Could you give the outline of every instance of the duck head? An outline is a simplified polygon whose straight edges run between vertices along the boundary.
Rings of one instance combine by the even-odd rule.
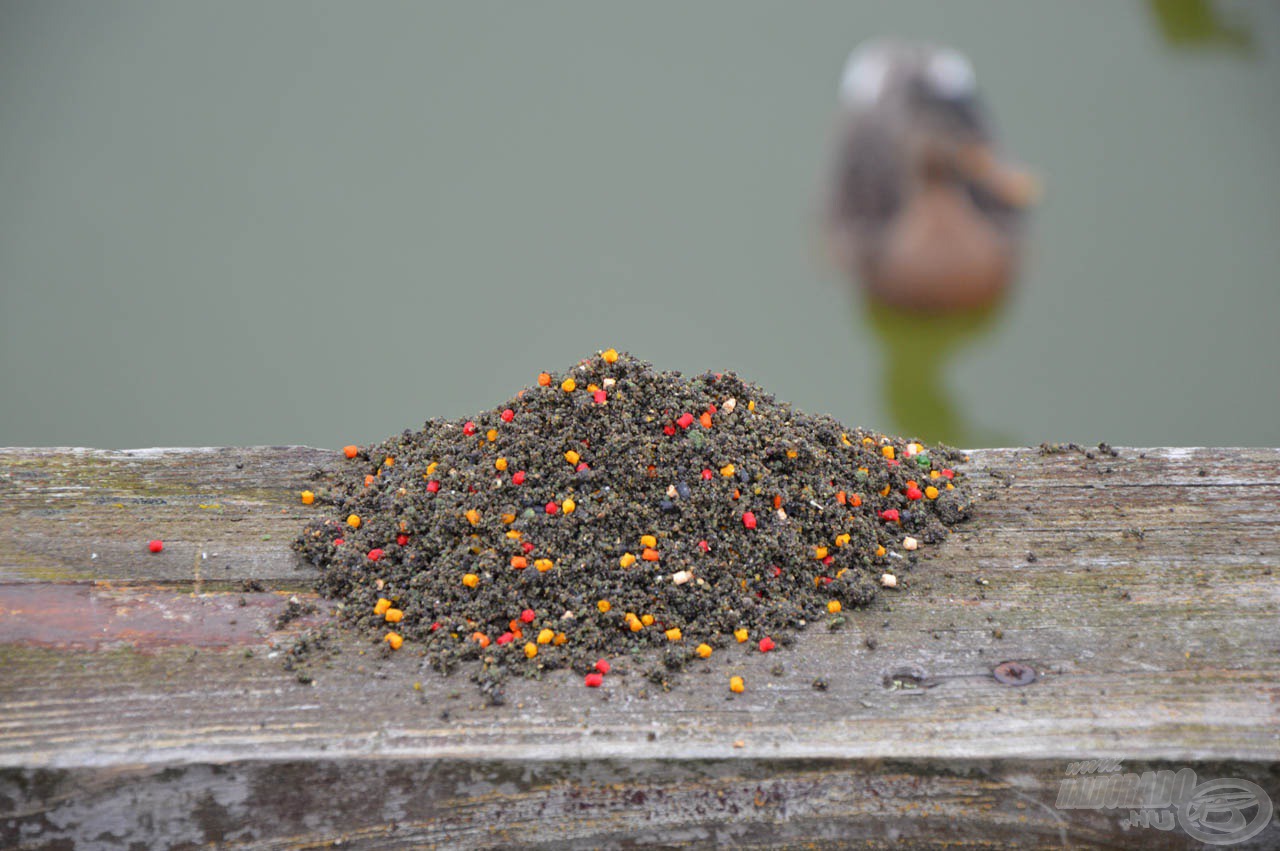
[[[979,96],[973,67],[959,51],[932,45],[879,40],[859,47],[849,58],[840,81],[840,113],[827,213],[828,244],[838,265],[879,301],[903,308],[941,312],[982,306],[998,301],[1016,275],[1025,214],[1039,193],[1033,176],[1007,163],[997,150],[991,125]]]

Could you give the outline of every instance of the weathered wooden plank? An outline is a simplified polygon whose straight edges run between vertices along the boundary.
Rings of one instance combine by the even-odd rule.
[[[289,539],[310,514],[295,498],[300,489],[322,490],[339,461],[335,452],[288,448],[159,451],[0,450],[0,652],[0,845],[90,838],[90,828],[149,843],[237,841],[253,847],[301,847],[346,836],[357,847],[389,847],[454,837],[464,844],[597,846],[649,827],[662,841],[755,844],[886,842],[889,829],[917,844],[998,846],[1017,836],[1031,846],[1165,844],[1174,834],[1120,830],[1116,811],[1060,811],[1052,806],[1067,760],[1112,756],[1255,780],[1280,804],[1280,579],[1280,450],[1121,450],[1119,456],[995,449],[973,452],[971,469],[984,494],[973,521],[922,558],[903,591],[851,615],[844,630],[811,629],[785,654],[722,653],[666,694],[620,659],[605,689],[587,694],[566,673],[513,684],[505,707],[483,707],[466,681],[421,670],[421,659],[350,637],[337,661],[304,686],[272,656],[277,616],[291,592],[305,597],[309,572],[287,549]],[[1030,686],[1002,685],[991,672],[1012,659],[1039,674]],[[141,811],[167,821],[174,831],[146,833],[127,817]],[[748,678],[748,692],[734,697],[722,687],[730,670]],[[272,796],[271,818],[249,816],[246,802]],[[241,594],[234,586],[246,577],[264,581],[268,592]],[[148,554],[145,541],[165,538],[165,553]],[[1254,846],[1280,841],[1275,825]]]

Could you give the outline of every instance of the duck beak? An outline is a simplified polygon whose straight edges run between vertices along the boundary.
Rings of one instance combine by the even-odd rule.
[[[1003,162],[988,144],[973,144],[960,151],[959,165],[962,172],[972,181],[982,186],[1003,202],[1016,209],[1023,209],[1036,205],[1042,196],[1042,184],[1038,177],[1030,171],[1012,164]]]

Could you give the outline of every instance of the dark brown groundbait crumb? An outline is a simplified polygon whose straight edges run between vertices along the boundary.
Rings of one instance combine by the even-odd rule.
[[[511,673],[535,674],[566,666],[585,675],[598,660],[634,655],[657,683],[670,671],[701,662],[698,645],[757,652],[764,637],[786,647],[795,632],[838,611],[870,602],[887,573],[900,578],[915,558],[903,541],[933,544],[966,515],[971,495],[956,467],[960,453],[843,426],[830,417],[804,414],[729,372],[686,378],[612,351],[583,361],[564,374],[549,374],[505,403],[465,421],[437,420],[354,453],[321,501],[328,504],[327,518],[310,523],[293,545],[321,570],[320,591],[336,599],[347,622],[378,637],[394,632],[442,672],[467,662],[490,699],[501,701],[502,683]]]

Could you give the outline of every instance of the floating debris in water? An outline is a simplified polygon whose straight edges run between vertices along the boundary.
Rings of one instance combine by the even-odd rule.
[[[652,659],[651,678],[661,682],[667,671],[705,662],[715,650],[753,640],[759,653],[783,646],[812,619],[869,603],[880,585],[893,588],[912,562],[897,551],[939,542],[967,513],[968,499],[956,451],[844,427],[830,417],[804,414],[729,372],[685,378],[610,349],[559,375],[543,371],[534,385],[492,410],[463,421],[434,420],[371,447],[345,447],[343,467],[327,492],[313,494],[329,515],[308,524],[294,546],[321,570],[321,593],[343,601],[342,612],[354,627],[377,633],[391,650],[414,645],[442,672],[473,662],[475,680],[497,702],[506,677],[571,667],[589,687],[601,687],[612,656]]]

